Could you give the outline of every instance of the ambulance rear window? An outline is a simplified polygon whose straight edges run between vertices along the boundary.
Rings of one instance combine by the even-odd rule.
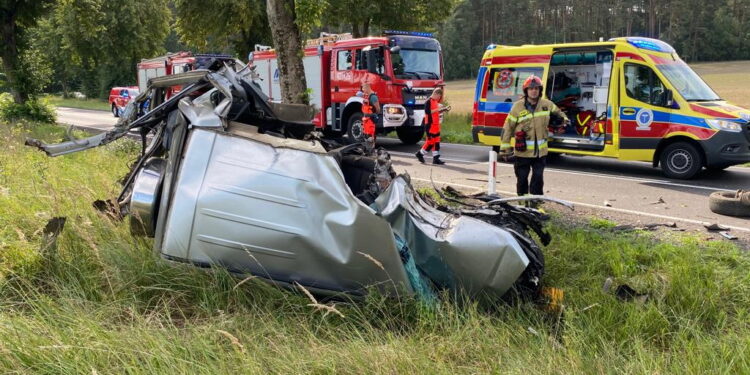
[[[541,78],[543,74],[543,67],[537,67],[503,68],[499,67],[490,70],[487,85],[487,89],[486,100],[492,102],[512,102],[520,99],[523,94],[522,87],[524,80],[532,74]]]

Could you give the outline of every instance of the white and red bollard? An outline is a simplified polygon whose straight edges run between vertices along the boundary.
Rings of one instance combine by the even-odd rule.
[[[496,194],[496,171],[497,157],[498,153],[494,150],[491,149],[489,152],[488,171],[488,175],[487,194],[491,196]]]

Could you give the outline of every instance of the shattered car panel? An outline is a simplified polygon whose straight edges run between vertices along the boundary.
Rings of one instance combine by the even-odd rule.
[[[53,157],[110,143],[137,128],[145,145],[139,159],[134,163],[115,205],[122,215],[130,215],[133,234],[154,236],[154,249],[165,259],[207,267],[219,266],[240,274],[251,274],[282,285],[297,283],[319,293],[361,295],[371,286],[385,293],[405,292],[426,296],[442,289],[498,297],[521,285],[536,291],[544,270],[542,251],[527,232],[533,229],[546,245],[550,237],[542,230],[540,215],[499,201],[480,205],[464,203],[452,208],[441,207],[416,193],[407,175],[395,176],[388,153],[384,149],[372,150],[360,144],[342,145],[313,131],[311,107],[271,103],[252,81],[253,71],[239,62],[218,61],[207,69],[153,79],[148,89],[131,102],[114,130],[88,138],[50,145],[32,139],[27,142]],[[181,92],[166,100],[165,89],[177,83],[185,85]]]

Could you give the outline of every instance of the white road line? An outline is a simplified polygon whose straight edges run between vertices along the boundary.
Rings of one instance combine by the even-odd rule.
[[[546,168],[546,171],[565,174],[584,176],[591,176],[624,181],[650,183],[660,185],[715,191],[732,191],[732,189],[728,189],[717,187],[684,184],[660,180],[650,179],[638,177],[623,177],[591,172],[577,172],[552,168]],[[469,164],[486,164],[486,162],[469,161],[465,160],[457,159],[442,158],[443,160],[448,161],[461,162]],[[411,154],[401,152],[389,151],[389,153],[397,155],[409,156]],[[513,168],[513,165],[498,163],[497,166],[507,168]]]
[[[580,202],[568,201],[576,205],[585,207],[629,214],[639,215],[668,220],[673,221],[677,221],[701,225],[708,225],[712,223],[708,222],[685,218],[656,214],[626,209],[602,206]],[[484,191],[484,189],[476,186],[472,186],[463,184],[453,183],[443,181],[433,180],[436,184],[456,186],[461,187],[468,188],[479,191]],[[728,228],[735,230],[746,232],[750,232],[750,228],[727,225],[723,225]],[[430,180],[421,178],[411,177],[412,180],[420,181],[430,183]],[[497,192],[515,196],[516,194],[512,192],[496,190]]]

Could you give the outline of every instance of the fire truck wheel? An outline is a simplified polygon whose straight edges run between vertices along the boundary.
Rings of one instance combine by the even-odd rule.
[[[407,145],[412,145],[418,143],[422,139],[424,131],[422,127],[401,127],[396,130],[398,138],[403,143]]]
[[[115,104],[113,104],[112,107],[112,113],[114,117],[119,117],[119,112]]]
[[[362,118],[363,116],[361,112],[356,112],[350,116],[347,127],[347,134],[351,142],[362,142],[365,140],[363,124]]]
[[[689,179],[695,176],[702,169],[703,163],[703,157],[699,150],[691,144],[684,142],[676,142],[665,147],[660,156],[660,162],[662,170],[667,177],[679,179]]]

